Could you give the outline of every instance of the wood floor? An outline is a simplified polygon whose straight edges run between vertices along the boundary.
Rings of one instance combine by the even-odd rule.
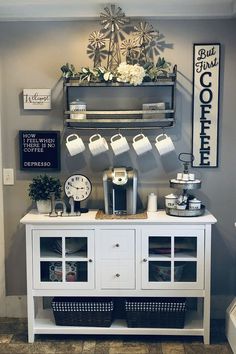
[[[224,335],[224,322],[216,320],[212,321],[211,330],[211,345],[203,345],[201,337],[177,336],[179,337],[167,336],[101,336],[75,336],[69,335],[65,336],[53,335],[40,335],[36,336],[35,343],[31,344],[27,343],[27,325],[26,320],[18,319],[12,319],[0,318],[0,353],[9,354],[17,353],[18,354],[75,354],[73,353],[81,354],[210,354],[231,354],[233,353]]]

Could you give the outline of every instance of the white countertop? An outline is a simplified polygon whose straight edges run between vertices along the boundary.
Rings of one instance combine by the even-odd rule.
[[[57,217],[51,217],[47,214],[39,214],[36,210],[32,210],[19,221],[23,224],[87,224],[117,224],[146,224],[144,223],[153,224],[164,224],[168,223],[175,224],[213,224],[217,222],[216,218],[207,210],[203,216],[193,217],[179,217],[166,215],[165,210],[160,210],[156,212],[148,212],[148,219],[95,219],[96,214],[98,210],[92,210],[87,213],[84,213],[79,216]]]

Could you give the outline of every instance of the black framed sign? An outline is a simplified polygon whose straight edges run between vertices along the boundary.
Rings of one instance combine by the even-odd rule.
[[[192,125],[192,152],[195,158],[191,165],[194,167],[218,167],[218,131],[219,109],[219,94],[220,72],[220,43],[212,43],[210,44],[194,44],[194,48],[193,53],[194,57],[193,62],[193,102]]]
[[[20,159],[20,170],[60,170],[60,131],[28,131],[19,131],[19,137]]]

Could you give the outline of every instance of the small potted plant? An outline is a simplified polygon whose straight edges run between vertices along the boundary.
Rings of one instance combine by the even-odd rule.
[[[51,210],[51,202],[50,198],[52,193],[54,193],[56,199],[59,199],[61,195],[61,183],[59,179],[54,177],[49,176],[45,174],[46,175],[40,175],[38,176],[33,178],[32,183],[29,184],[29,196],[32,200],[36,202],[37,208],[39,213],[49,213]]]

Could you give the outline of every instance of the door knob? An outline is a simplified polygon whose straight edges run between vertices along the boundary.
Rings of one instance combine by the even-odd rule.
[[[119,276],[120,278],[120,274],[118,272],[115,276],[118,278]]]

